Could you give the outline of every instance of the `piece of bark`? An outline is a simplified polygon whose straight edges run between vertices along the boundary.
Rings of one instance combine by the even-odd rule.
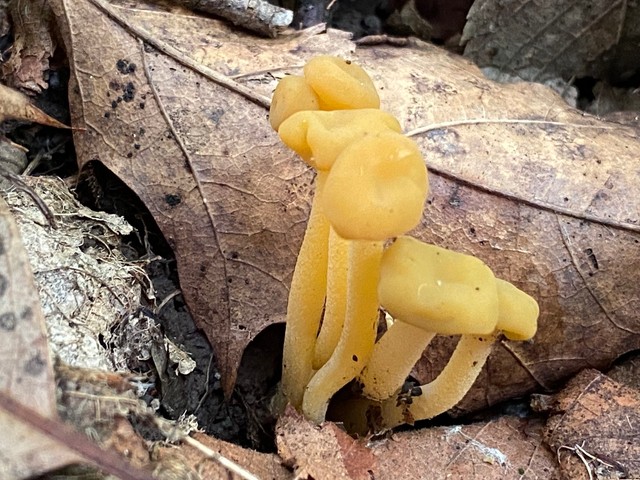
[[[238,26],[265,36],[275,37],[289,26],[293,19],[293,13],[289,10],[271,4],[265,0],[170,0],[174,3],[189,9],[218,16],[226,19]]]

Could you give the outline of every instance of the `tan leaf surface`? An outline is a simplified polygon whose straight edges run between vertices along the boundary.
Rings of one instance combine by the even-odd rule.
[[[462,43],[466,43],[465,55],[474,60],[478,65],[496,67],[500,72],[513,74],[528,80],[544,80],[550,77],[561,77],[567,80],[573,77],[593,76],[599,78],[620,74],[611,68],[617,54],[625,55],[625,44],[637,46],[639,6],[625,0],[567,0],[557,1],[503,0],[477,0],[469,12],[463,35]],[[637,66],[637,56],[627,58]]]
[[[294,467],[298,478],[313,478],[318,480],[379,478],[384,479],[448,479],[453,478],[476,479],[559,479],[559,470],[553,454],[542,442],[543,423],[534,420],[528,421],[512,417],[503,417],[495,421],[463,426],[441,427],[396,433],[391,436],[366,442],[354,440],[332,423],[326,423],[316,427],[290,408],[280,419],[276,430],[278,451],[284,462]]]
[[[0,198],[0,391],[25,410],[47,418],[57,417],[53,372],[48,349],[44,320],[28,260],[22,244],[19,232],[4,200]],[[0,478],[27,478],[78,460],[76,456],[67,450],[65,446],[45,435],[35,426],[19,416],[11,405],[4,401],[0,405],[0,426],[5,434],[0,436]]]
[[[278,452],[284,463],[294,469],[296,478],[323,480],[368,480],[372,478],[411,478],[402,476],[372,476],[372,472],[376,472],[376,459],[370,450],[361,441],[355,440],[333,423],[328,422],[318,426],[307,420],[299,413],[289,406],[280,418],[276,428],[276,440]]]
[[[68,128],[68,127],[49,116],[39,109],[31,104],[30,98],[16,90],[0,84],[0,121],[11,119],[29,121],[60,128]]]
[[[527,420],[505,416],[493,421],[462,426],[441,427],[396,433],[390,438],[375,443],[371,448],[378,461],[379,466],[375,478],[432,479],[487,479],[552,480],[560,478],[559,471],[554,455],[542,442],[542,424],[535,420]]]
[[[2,77],[12,86],[27,89],[37,93],[49,86],[43,75],[49,68],[49,61],[54,53],[54,44],[51,34],[50,24],[52,15],[47,0],[17,0],[9,3],[13,22],[14,40],[9,59],[2,64]]]
[[[597,472],[599,476],[611,478],[640,478],[640,446],[637,442],[640,432],[640,391],[620,384],[595,370],[585,370],[571,380],[564,390],[555,396],[552,413],[556,413],[548,421],[545,433],[545,440],[558,454],[560,465],[567,479],[590,478]]]
[[[263,453],[236,445],[202,434],[196,434],[193,438],[201,445],[221,455],[225,458],[235,463],[243,470],[260,479],[285,480],[291,480],[291,472],[283,466],[278,456],[272,453]],[[194,447],[194,442],[187,444],[182,444],[178,449],[174,446],[164,447],[159,445],[155,450],[154,454],[160,465],[153,473],[165,472],[171,468],[184,468],[189,465],[198,472],[199,476],[193,478],[214,479],[241,479],[240,475],[232,472],[216,461],[205,456],[202,451]],[[190,478],[183,474],[175,478]]]
[[[516,284],[539,300],[542,312],[538,336],[529,344],[501,342],[480,381],[461,407],[476,408],[543,387],[548,388],[586,366],[605,366],[621,354],[640,346],[636,273],[640,268],[638,240],[640,197],[628,194],[638,190],[640,172],[634,167],[640,144],[633,130],[599,121],[571,109],[545,87],[530,84],[498,85],[485,79],[475,67],[432,46],[401,49],[382,47],[358,50],[340,33],[272,40],[259,40],[212,20],[104,6],[101,0],[58,0],[57,13],[71,59],[74,85],[71,90],[74,125],[87,128],[74,136],[80,162],[102,161],[142,197],[177,254],[182,291],[191,310],[216,350],[227,390],[231,387],[243,348],[262,328],[283,318],[289,281],[308,213],[312,175],[280,143],[267,125],[265,100],[284,73],[297,73],[308,58],[320,53],[347,55],[365,66],[381,91],[383,107],[398,117],[405,130],[420,144],[430,169],[431,192],[422,224],[414,232],[419,238],[480,257],[500,276]],[[450,348],[445,339],[443,349],[431,348],[427,355],[445,359]]]

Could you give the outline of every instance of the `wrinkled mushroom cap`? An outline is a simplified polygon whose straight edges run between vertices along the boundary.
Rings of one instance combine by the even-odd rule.
[[[426,166],[417,145],[411,140],[396,132],[387,131],[372,135],[367,135],[347,146],[337,158],[327,177],[321,201],[324,213],[338,235],[346,239],[354,239],[378,241],[403,234],[417,225],[421,218],[428,187]]]
[[[284,143],[302,157],[305,161],[318,170],[327,171],[331,168],[337,157],[347,146],[363,136],[388,130],[401,132],[401,128],[397,120],[390,114],[377,109],[361,109],[359,110],[313,111],[302,111],[294,114],[281,123],[278,133]]]
[[[320,101],[316,93],[309,85],[303,77],[299,76],[288,76],[283,78],[279,81],[272,98],[269,115],[270,123],[273,129],[277,131],[283,121],[295,113],[301,111],[320,109]]]
[[[536,300],[510,283],[501,279],[496,279],[497,283],[499,303],[499,315],[497,325],[497,329],[502,330],[504,334],[509,340],[520,341],[531,339],[535,334],[537,330],[537,321],[539,314],[539,307]]]
[[[316,57],[308,62],[304,67],[304,76],[306,81],[319,97],[321,110],[335,110],[373,108],[379,108],[380,104],[379,96],[371,79],[364,69],[354,63],[337,57],[327,55]]]
[[[378,292],[381,305],[395,318],[434,333],[449,335],[466,334],[486,335],[495,331],[498,318],[499,303],[496,280],[491,270],[480,260],[474,257],[421,242],[410,237],[402,236],[386,250],[383,257]]]

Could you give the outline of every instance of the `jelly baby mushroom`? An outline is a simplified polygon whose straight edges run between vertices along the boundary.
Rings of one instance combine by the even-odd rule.
[[[421,218],[428,187],[426,166],[416,143],[396,132],[384,131],[365,136],[346,147],[336,159],[328,174],[321,199],[322,208],[332,227],[338,235],[348,241],[347,265],[343,266],[347,273],[346,306],[344,325],[337,345],[330,358],[315,374],[305,389],[302,410],[306,417],[316,422],[324,420],[329,401],[336,392],[359,374],[368,361],[375,343],[379,305],[377,292],[384,241],[405,233],[416,226]]]
[[[308,62],[303,69],[304,76],[289,75],[280,80],[272,98],[269,117],[272,128],[277,131],[281,123],[295,113],[301,111],[330,110],[345,110],[369,108],[377,109],[380,105],[380,99],[372,81],[366,72],[358,65],[350,61],[335,57],[328,55],[316,57]]]
[[[298,112],[282,123],[279,132],[284,143],[299,154],[304,160],[318,172],[315,199],[321,198],[323,192],[325,179],[337,157],[346,146],[367,135],[385,131],[401,132],[401,128],[398,122],[392,115],[377,109],[362,109],[358,110],[316,111]],[[346,276],[346,244],[331,228],[329,239],[328,277],[324,318],[316,342],[313,366],[318,369],[328,360],[338,341],[344,319]]]
[[[382,400],[380,416],[382,428],[390,428],[402,424],[430,418],[445,412],[457,404],[472,386],[485,363],[500,332],[511,340],[528,340],[535,335],[539,310],[537,301],[508,282],[495,278],[489,268],[477,258],[424,243],[409,237],[401,237],[387,250],[382,261],[379,295],[381,304],[397,321],[382,338],[388,337],[386,343],[380,342],[361,379],[366,395]],[[426,331],[421,338],[428,340],[431,334],[462,335],[449,361],[435,380],[423,386],[406,402],[395,394],[409,373],[405,363],[400,369],[394,366],[401,351],[416,360],[422,352],[419,345],[414,352],[408,352],[406,334],[416,335],[415,329],[395,328],[404,324]],[[401,349],[403,338],[405,348]],[[392,392],[392,396],[384,400]]]
[[[323,324],[323,330],[327,330],[329,325],[341,324],[346,300],[340,270],[334,265],[339,264],[346,248],[331,230],[320,201],[328,174],[339,154],[350,144],[368,134],[383,131],[400,131],[400,126],[395,118],[389,114],[375,109],[324,111],[303,111],[293,114],[280,125],[279,134],[284,143],[298,154],[308,164],[316,170],[316,189],[306,233],[297,260],[289,296],[283,356],[283,372],[281,386],[280,408],[287,401],[297,408],[301,407],[304,389],[314,372],[313,364],[316,341],[324,307],[326,320]]]
[[[293,275],[289,296],[283,358],[283,373],[280,391],[274,402],[276,410],[282,410],[288,401],[297,408],[301,407],[303,389],[313,372],[312,365],[315,340],[323,309],[325,296],[329,230],[329,225],[318,204],[318,190],[322,190],[326,174],[319,169],[316,181],[316,194],[313,201],[306,231]],[[315,110],[378,108],[380,101],[373,83],[364,70],[357,65],[336,57],[322,56],[309,61],[304,68],[304,76],[289,76],[280,81],[273,95],[270,113],[270,122],[273,128],[286,138],[291,139],[290,127],[280,128],[294,113]],[[302,133],[302,143],[298,142],[298,152],[309,162],[313,151],[304,147],[305,140]],[[335,88],[340,87],[340,91],[334,92],[320,84],[326,81]],[[304,126],[296,132],[305,130]],[[295,121],[288,126],[296,125]]]
[[[400,237],[384,254],[381,269],[381,278],[378,288],[381,305],[394,317],[395,321],[376,344],[371,358],[359,377],[359,382],[363,389],[363,395],[374,400],[385,400],[399,391],[413,367],[436,334],[453,335],[469,333],[489,335],[495,330],[498,316],[498,296],[495,278],[490,268],[477,258],[423,243],[410,237]]]

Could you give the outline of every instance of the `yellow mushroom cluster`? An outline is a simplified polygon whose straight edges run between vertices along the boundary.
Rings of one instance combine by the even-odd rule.
[[[351,402],[342,411],[355,430],[365,430],[364,420],[373,407],[377,411],[377,426],[391,427],[440,414],[458,403],[475,381],[499,332],[514,340],[527,340],[535,334],[539,307],[533,299],[509,283],[495,278],[490,269],[477,258],[429,245],[404,235],[419,223],[428,191],[427,168],[417,145],[402,134],[396,118],[379,109],[379,98],[371,79],[361,67],[338,57],[320,56],[305,64],[303,76],[289,76],[280,81],[273,97],[269,121],[284,143],[316,171],[315,190],[309,220],[294,272],[289,297],[283,357],[283,371],[276,409],[289,403],[315,422],[323,421],[332,395],[356,378],[367,400]],[[419,388],[411,402],[398,402],[403,382],[435,334],[463,335],[448,364],[433,382]],[[381,307],[397,320],[376,343],[376,338]],[[396,241],[385,250],[386,242],[396,237]]]

